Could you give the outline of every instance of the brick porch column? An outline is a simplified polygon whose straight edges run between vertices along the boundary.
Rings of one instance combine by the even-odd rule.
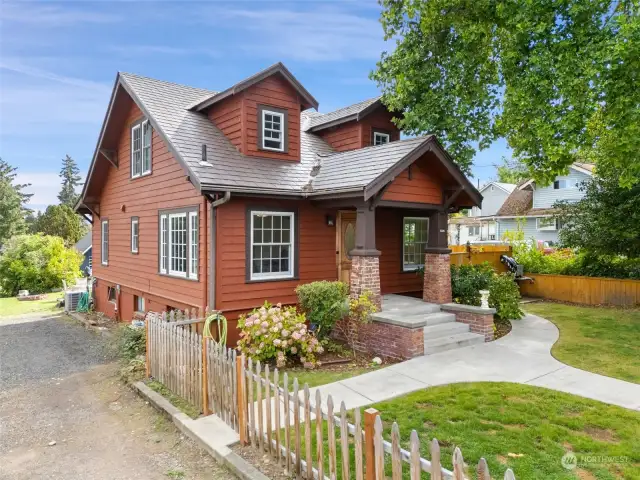
[[[427,302],[441,304],[452,302],[450,263],[450,255],[451,251],[448,247],[447,235],[448,223],[448,217],[446,212],[437,211],[430,215],[429,220],[429,227],[428,246],[425,250],[425,260],[423,294],[423,300]]]
[[[382,302],[380,282],[379,257],[381,253],[375,246],[375,209],[366,205],[357,208],[355,249],[350,252],[352,259],[352,263],[350,277],[350,296],[354,299],[367,290],[371,292],[373,296],[372,301],[382,310]]]

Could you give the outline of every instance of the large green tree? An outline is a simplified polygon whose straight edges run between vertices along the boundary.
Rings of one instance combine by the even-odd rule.
[[[76,187],[80,185],[81,179],[80,172],[75,160],[68,155],[66,155],[65,159],[62,160],[62,166],[59,175],[62,180],[62,185],[60,193],[58,194],[58,198],[61,204],[66,205],[73,208],[78,199],[78,195],[76,192]]]
[[[29,186],[29,184],[16,184],[17,168],[10,165],[0,158],[0,247],[11,237],[26,231],[25,216],[27,212],[24,205],[27,203],[32,195],[24,193],[23,189]]]
[[[68,205],[50,205],[43,214],[39,215],[35,221],[35,224],[32,230],[38,233],[42,233],[46,235],[61,237],[67,246],[73,246],[87,232],[87,227],[78,215]]]
[[[509,160],[504,157],[503,156],[501,165],[495,165],[496,169],[496,180],[503,183],[518,184],[524,180],[530,178],[530,174],[528,168],[519,162],[513,160]]]
[[[383,8],[381,19],[386,39],[396,39],[396,49],[383,53],[372,76],[383,90],[383,101],[392,109],[400,113],[398,123],[409,134],[436,133],[464,171],[469,172],[476,145],[484,149],[498,137],[505,137],[516,159],[531,169],[537,182],[547,183],[577,160],[597,161],[599,169],[618,171],[620,185],[631,187],[640,177],[640,87],[640,0],[558,0],[554,1],[496,0],[380,0]]]
[[[560,239],[564,245],[579,248],[592,255],[624,255],[630,258],[640,258],[640,181],[628,188],[619,186],[618,175],[611,171],[612,174],[602,177],[595,177],[589,182],[581,186],[585,193],[583,199],[575,203],[559,203],[559,218],[565,226],[560,232]]]

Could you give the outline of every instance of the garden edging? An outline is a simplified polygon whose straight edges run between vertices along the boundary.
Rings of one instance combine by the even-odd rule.
[[[131,384],[132,388],[142,397],[146,399],[156,409],[169,416],[178,429],[194,441],[205,450],[219,463],[225,466],[241,480],[270,480],[251,464],[229,448],[240,441],[238,434],[215,415],[211,415],[194,420],[179,410],[166,399],[140,381]]]

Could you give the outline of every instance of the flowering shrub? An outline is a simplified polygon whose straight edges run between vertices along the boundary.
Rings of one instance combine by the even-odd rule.
[[[265,361],[275,359],[277,367],[281,368],[285,366],[288,357],[297,357],[306,368],[312,368],[317,364],[316,355],[323,352],[323,348],[318,340],[307,328],[305,323],[306,319],[304,314],[298,314],[295,307],[283,307],[279,304],[273,306],[266,301],[263,306],[254,310],[248,315],[242,315],[239,319],[240,334],[241,338],[238,345],[241,352],[255,360]]]

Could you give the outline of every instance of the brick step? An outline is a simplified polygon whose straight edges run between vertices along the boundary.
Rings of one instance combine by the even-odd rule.
[[[423,330],[424,332],[424,337],[425,341],[436,338],[455,335],[469,332],[469,325],[463,323],[455,322],[448,322],[427,326],[425,326]]]
[[[424,345],[424,353],[427,355],[449,350],[484,343],[484,336],[474,333],[469,332],[446,336],[425,340]]]

